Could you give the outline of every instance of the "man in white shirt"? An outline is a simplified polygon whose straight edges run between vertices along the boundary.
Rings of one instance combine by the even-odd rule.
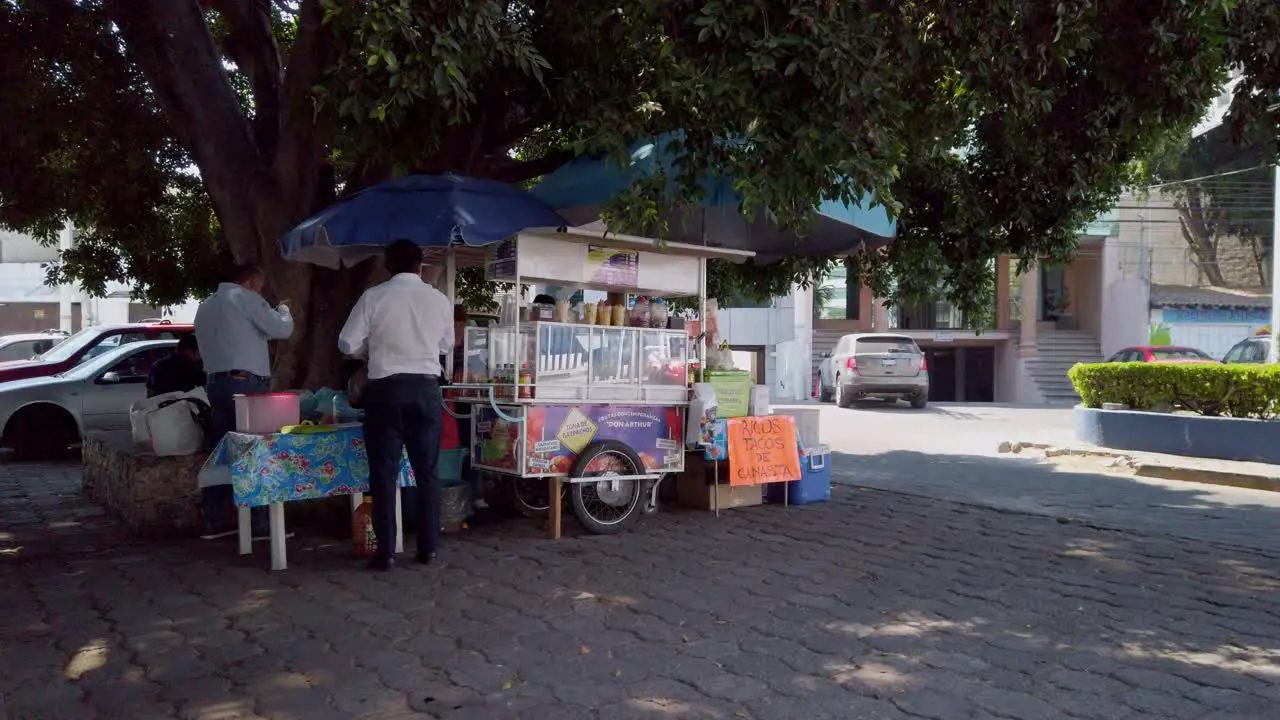
[[[234,396],[238,394],[252,395],[269,392],[271,368],[268,341],[286,339],[292,335],[294,323],[288,307],[284,303],[273,309],[261,295],[266,279],[264,271],[257,265],[241,265],[232,271],[229,282],[220,283],[215,293],[199,305],[194,322],[195,333],[207,378],[206,391],[210,406],[209,443],[214,449],[225,434],[235,428]],[[228,484],[203,488],[205,538],[213,538],[230,534],[235,531],[222,516],[231,488]],[[255,508],[252,517],[254,537],[269,537],[265,507]]]
[[[453,307],[445,295],[420,279],[423,249],[409,240],[397,240],[385,250],[385,266],[392,276],[388,281],[367,290],[357,302],[339,335],[339,348],[345,355],[366,358],[369,382],[364,393],[364,433],[370,473],[369,485],[374,507],[372,519],[377,542],[377,554],[369,566],[377,571],[393,568],[394,539],[396,534],[395,496],[402,454],[407,454],[418,487],[417,560],[428,564],[436,555],[440,529],[439,488],[436,467],[440,449],[443,406],[439,381],[442,354],[452,351],[454,343]]]

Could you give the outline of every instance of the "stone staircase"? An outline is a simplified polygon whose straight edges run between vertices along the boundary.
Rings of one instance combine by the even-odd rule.
[[[1068,406],[1078,403],[1080,399],[1067,376],[1067,371],[1077,363],[1102,361],[1100,346],[1096,337],[1085,331],[1050,330],[1037,333],[1036,354],[1023,359],[1028,372],[1038,390],[1048,404]]]
[[[811,357],[813,382],[819,377],[818,367],[821,362],[820,354],[824,352],[831,352],[840,339],[848,331],[815,329],[813,335]],[[812,387],[808,389],[812,393]]]

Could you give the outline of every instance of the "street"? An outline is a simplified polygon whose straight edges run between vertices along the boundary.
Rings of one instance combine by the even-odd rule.
[[[1088,718],[1102,720],[1267,718],[1280,700],[1280,557],[1275,539],[1280,505],[1264,493],[1181,486],[1078,473],[995,455],[998,441],[1069,437],[1069,411],[933,406],[926,412],[873,407],[843,410],[823,408],[823,440],[832,446],[839,481],[830,504],[741,508],[721,514],[666,509],[626,534],[545,540],[535,521],[515,521],[450,537],[437,566],[369,575],[350,555],[350,541],[302,536],[290,541],[291,569],[271,574],[263,548],[252,559],[235,556],[232,542],[136,543],[77,496],[77,466],[0,465],[0,706],[20,718],[381,719],[835,719]]]
[[[1280,494],[1210,485],[1072,471],[1017,456],[998,454],[997,447],[1003,440],[1065,445],[1074,444],[1071,409],[935,404],[920,412],[902,404],[892,407],[869,403],[847,411],[828,405],[822,407],[823,442],[834,451],[833,472],[841,482],[1009,510],[1046,515],[1154,535],[1162,534],[1261,549],[1280,554]]]

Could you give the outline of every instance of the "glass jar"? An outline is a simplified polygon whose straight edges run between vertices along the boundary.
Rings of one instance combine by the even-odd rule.
[[[668,322],[668,308],[665,302],[662,298],[655,298],[651,304],[650,311],[649,326],[653,328],[657,328],[666,329]]]

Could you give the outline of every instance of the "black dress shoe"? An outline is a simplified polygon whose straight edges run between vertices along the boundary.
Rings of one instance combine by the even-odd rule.
[[[418,553],[416,556],[416,561],[420,564],[426,565],[431,564],[437,557],[437,552],[431,552],[429,553]]]
[[[389,558],[376,557],[369,562],[368,567],[370,570],[386,572],[392,569],[395,565],[394,558]]]

